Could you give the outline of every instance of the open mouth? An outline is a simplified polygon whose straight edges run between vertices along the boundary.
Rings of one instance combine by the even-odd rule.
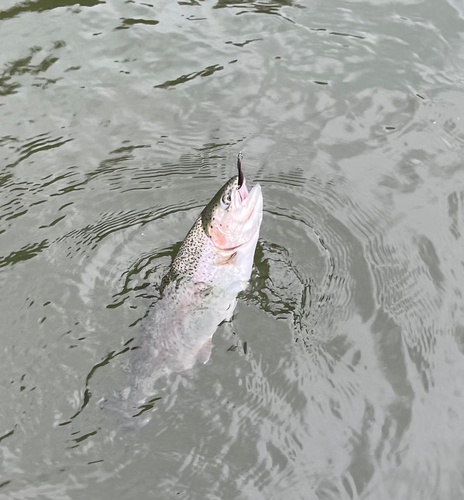
[[[238,191],[240,198],[241,202],[242,202],[248,197],[249,193],[245,183],[244,181],[242,185],[238,190]]]

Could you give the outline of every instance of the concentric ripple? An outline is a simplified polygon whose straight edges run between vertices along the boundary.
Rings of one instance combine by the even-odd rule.
[[[297,2],[282,0],[143,2],[5,0],[0,7],[0,302],[1,306],[0,419],[0,499],[178,498],[214,500],[457,499],[463,497],[464,275],[464,99],[463,6],[458,0],[385,2],[376,0]],[[236,155],[242,149],[248,186],[261,183],[265,211],[250,284],[239,296],[232,321],[221,324],[213,338],[212,358],[189,371],[160,379],[140,418],[150,417],[145,427],[125,426],[119,417],[101,409],[100,401],[125,391],[130,379],[129,355],[140,332],[140,319],[158,302],[160,281],[199,211],[234,172]]]

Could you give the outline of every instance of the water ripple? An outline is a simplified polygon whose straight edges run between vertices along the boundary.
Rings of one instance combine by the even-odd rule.
[[[71,0],[58,0],[51,5],[47,0],[30,1],[26,1],[20,2],[6,10],[0,10],[0,21],[11,19],[24,13],[42,12],[48,10],[66,7],[71,7],[77,4]],[[102,3],[100,0],[79,0],[79,5],[83,7],[92,7]]]
[[[125,18],[127,19],[122,19],[122,24],[119,26],[115,28],[115,30],[128,29],[132,26],[136,25],[140,25],[155,26],[160,23],[159,22],[159,21],[151,19],[137,19]]]
[[[169,80],[161,84],[155,85],[154,88],[168,89],[187,82],[193,80],[198,77],[205,77],[213,75],[215,73],[224,69],[224,66],[219,64],[215,64],[209,66],[202,70],[183,75],[173,80]]]
[[[17,264],[19,262],[28,260],[33,258],[39,254],[50,245],[46,239],[38,243],[29,244],[19,250],[13,251],[8,255],[4,256],[0,256],[0,267]]]
[[[404,1],[393,4],[378,0],[302,4],[285,0],[145,3],[81,1],[11,0],[0,9],[2,52],[0,87],[3,130],[0,135],[3,164],[0,174],[0,205],[2,336],[0,449],[2,498],[48,497],[81,499],[111,497],[285,499],[461,498],[463,482],[463,394],[464,368],[463,242],[464,226],[462,28],[463,10],[458,2]],[[117,420],[99,411],[98,399],[124,388],[128,377],[124,352],[138,332],[138,323],[157,296],[157,286],[195,217],[219,186],[233,174],[237,150],[245,151],[245,170],[250,186],[258,179],[263,188],[265,211],[250,287],[240,295],[233,321],[222,324],[213,338],[211,361],[159,384],[149,424],[138,432],[123,431]]]
[[[0,96],[5,96],[17,93],[21,85],[16,79],[23,78],[28,75],[36,77],[33,81],[37,79],[44,80],[38,77],[41,73],[46,73],[59,59],[56,53],[66,45],[61,41],[56,41],[48,51],[49,53],[45,55],[43,54],[46,50],[39,46],[35,46],[29,49],[29,54],[26,56],[13,61],[8,62],[0,74]],[[50,79],[45,81],[49,83],[55,83],[57,80]],[[1,19],[1,11],[0,13],[0,21]]]
[[[16,166],[33,155],[40,152],[60,147],[73,140],[72,138],[64,139],[63,136],[51,138],[49,133],[44,133],[21,145],[21,146],[15,150],[19,157],[12,163],[6,165],[6,168],[14,167]]]
[[[150,222],[167,217],[172,214],[177,214],[198,207],[193,201],[186,205],[183,201],[181,204],[170,205],[154,210],[150,209],[142,212],[136,212],[134,211],[103,215],[97,223],[73,230],[63,236],[59,240],[65,241],[69,239],[74,240],[73,245],[68,247],[68,250],[77,249],[81,252],[85,251],[81,246],[94,246],[112,234],[119,232],[124,229],[133,227],[137,225],[144,225]],[[68,256],[72,258],[71,252]]]

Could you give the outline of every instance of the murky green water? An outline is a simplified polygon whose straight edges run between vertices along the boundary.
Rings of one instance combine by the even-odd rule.
[[[3,0],[0,9],[0,281],[1,285],[0,440],[0,499],[159,499],[262,500],[363,499],[451,500],[464,498],[464,6],[457,0],[270,2],[133,1]],[[266,209],[250,287],[241,297],[232,323],[222,324],[215,336],[211,360],[187,374],[173,376],[160,383],[151,421],[139,431],[124,430],[112,416],[100,410],[98,400],[124,387],[127,374],[126,344],[138,334],[138,321],[147,311],[147,283],[158,283],[199,211],[234,170],[236,152],[243,150],[248,183],[261,182]]]

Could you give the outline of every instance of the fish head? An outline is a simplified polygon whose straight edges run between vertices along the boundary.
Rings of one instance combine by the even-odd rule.
[[[211,241],[214,249],[217,253],[225,258],[236,254],[242,250],[248,250],[248,243],[253,243],[253,252],[258,237],[263,213],[263,199],[260,185],[256,184],[249,192],[243,175],[239,169],[239,175],[231,178],[218,192],[204,210],[202,214],[203,229]]]

